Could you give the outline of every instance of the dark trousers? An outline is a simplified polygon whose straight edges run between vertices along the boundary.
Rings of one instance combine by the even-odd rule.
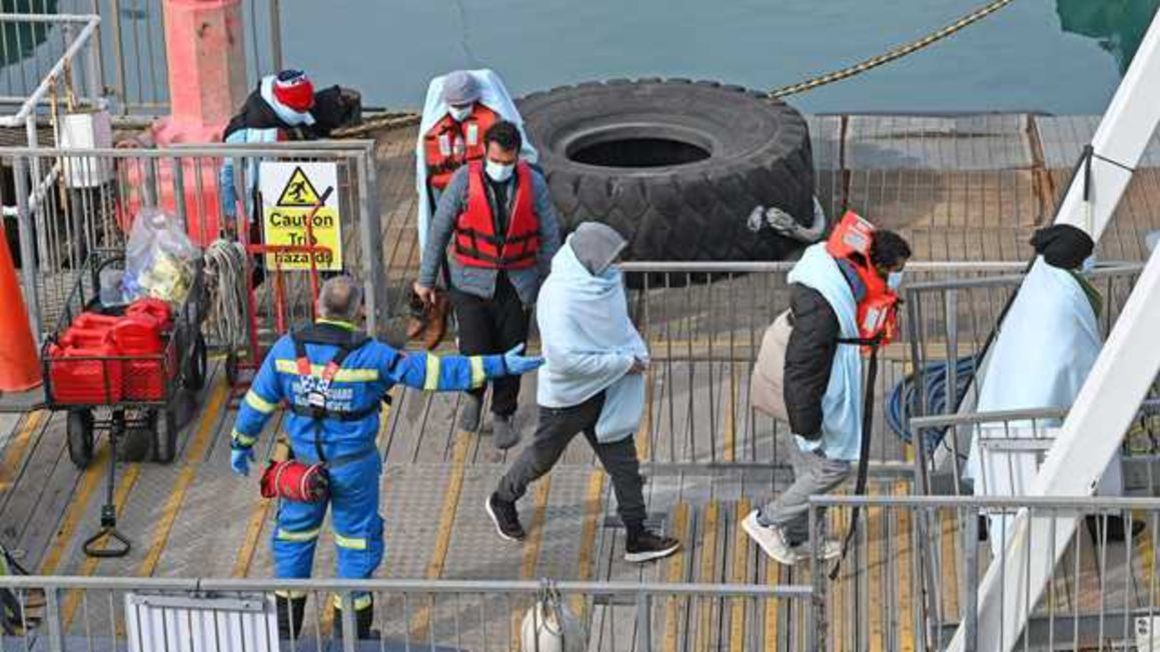
[[[454,288],[450,289],[450,298],[458,323],[459,351],[464,355],[501,354],[526,341],[529,327],[529,312],[522,303],[516,291],[502,272],[497,279],[495,291],[492,298],[486,299],[462,292]],[[506,417],[516,412],[521,376],[507,376],[492,380],[493,392],[492,413]],[[470,392],[481,399],[485,388],[481,387]]]
[[[618,513],[631,538],[643,531],[646,512],[638,460],[634,440],[631,436],[616,442],[602,443],[596,439],[595,429],[604,401],[605,394],[601,393],[579,405],[566,408],[539,408],[539,423],[533,439],[499,482],[496,493],[499,499],[506,502],[515,502],[526,493],[528,485],[548,472],[554,465],[577,433],[582,432],[597,455],[606,472],[611,476],[618,505]]]

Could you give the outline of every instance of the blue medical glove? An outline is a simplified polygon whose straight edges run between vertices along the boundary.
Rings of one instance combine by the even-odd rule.
[[[536,369],[543,365],[544,361],[543,356],[527,356],[521,355],[525,347],[525,344],[519,344],[504,354],[503,358],[504,366],[509,375],[521,375],[527,373]]]
[[[249,472],[249,462],[255,460],[255,455],[251,447],[244,449],[231,449],[231,467],[234,472],[243,476],[248,476]]]

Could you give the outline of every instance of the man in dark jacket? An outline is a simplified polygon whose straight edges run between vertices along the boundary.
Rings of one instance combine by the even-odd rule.
[[[792,332],[785,351],[784,396],[793,441],[788,448],[795,481],[780,497],[745,517],[741,527],[770,557],[789,566],[805,557],[803,546],[811,536],[808,530],[808,496],[831,492],[850,475],[852,463],[858,461],[861,441],[861,367],[858,346],[837,341],[857,334],[856,308],[867,296],[867,287],[850,261],[831,257],[822,242],[809,248],[789,276]],[[870,249],[870,265],[891,289],[896,289],[911,251],[905,240],[891,231],[877,230]],[[820,549],[826,559],[840,554],[840,544],[827,540]]]

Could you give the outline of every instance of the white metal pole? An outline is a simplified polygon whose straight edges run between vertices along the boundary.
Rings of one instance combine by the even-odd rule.
[[[1160,119],[1160,47],[1160,12],[1154,18],[1125,75],[1111,101],[1091,142],[1094,154],[1091,163],[1090,206],[1084,202],[1085,174],[1077,174],[1064,197],[1056,222],[1072,224],[1084,229],[1098,242],[1125,190],[1135,168],[1141,158]]]

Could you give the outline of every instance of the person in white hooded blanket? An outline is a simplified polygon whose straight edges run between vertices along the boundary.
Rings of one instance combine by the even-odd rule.
[[[418,197],[417,233],[420,256],[424,254],[431,219],[440,195],[456,169],[471,160],[484,158],[483,137],[489,127],[500,119],[512,122],[519,128],[522,138],[520,159],[533,164],[537,162],[538,154],[524,132],[522,119],[501,78],[491,69],[459,70],[432,79],[427,90],[416,146],[416,189]]]
[[[621,518],[627,531],[625,560],[643,562],[672,554],[681,546],[678,540],[651,532],[645,527],[646,509],[634,437],[644,409],[644,373],[650,363],[646,346],[629,318],[622,274],[613,264],[628,243],[615,230],[601,223],[587,222],[578,226],[552,260],[551,271],[541,289],[536,315],[546,361],[538,378],[539,425],[532,441],[499,482],[495,491],[486,502],[486,509],[502,539],[521,540],[525,537],[514,503],[526,493],[528,485],[549,472],[576,434],[582,432],[612,479]]]
[[[1091,255],[1095,243],[1078,227],[1060,224],[1038,230],[1030,241],[1038,256],[1000,325],[981,378],[977,409],[978,413],[1071,407],[1103,346],[1097,320],[1103,304],[1099,294],[1078,270]],[[1059,419],[1036,419],[982,424],[975,431],[963,477],[972,481],[976,496],[1018,496],[1026,493],[1038,471],[1041,452],[1027,446],[1028,440],[1045,440],[1047,446],[1061,424]],[[1010,526],[1013,515],[990,515],[988,530],[993,552],[998,556],[1011,533]],[[1098,494],[1112,497],[1123,493],[1119,455],[1104,473]],[[1123,539],[1123,527],[1119,519],[1108,519],[1108,539]]]

